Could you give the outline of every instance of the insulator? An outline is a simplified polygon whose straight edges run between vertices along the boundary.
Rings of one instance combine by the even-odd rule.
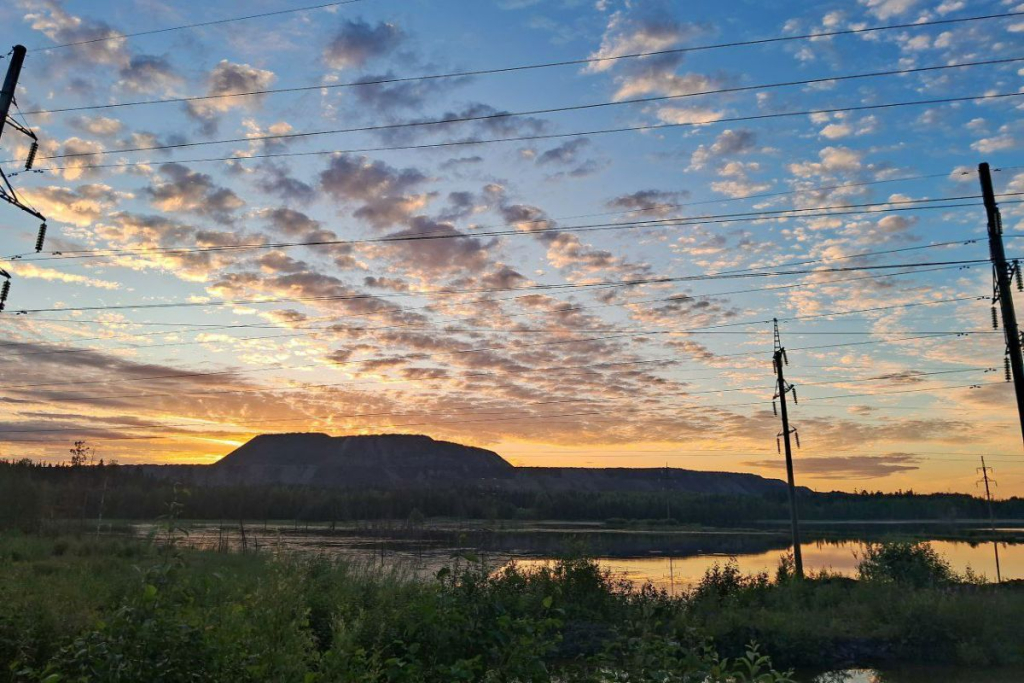
[[[785,350],[783,348],[782,353],[782,354],[785,365],[789,366],[788,357]]]
[[[5,280],[3,284],[0,288],[0,311],[3,311],[4,309],[9,295],[11,284],[10,280]]]
[[[998,324],[998,317],[997,312],[995,307],[993,306],[991,309],[992,323],[993,329],[998,329],[999,325]]]
[[[30,148],[28,155],[26,159],[24,169],[27,171],[32,170],[33,165],[37,155],[39,147],[39,143],[37,141],[33,141]]]
[[[47,225],[45,222],[40,225],[35,246],[35,251],[38,253],[42,251],[46,234],[47,229]]]
[[[798,399],[795,385],[791,387],[793,395],[794,403],[794,404],[798,405]]]
[[[1011,375],[1010,362],[1008,357],[1004,356],[1004,375],[1006,383],[1011,381]]]
[[[800,443],[799,434],[797,431],[794,431],[794,435],[797,447],[801,447]]]
[[[773,372],[777,373],[778,371],[778,367],[777,360],[774,356],[773,359],[772,364],[773,368]]]
[[[772,403],[773,409],[773,413],[776,417],[778,416],[777,407],[775,402],[773,399]]]
[[[779,438],[777,436],[777,450],[780,455],[781,453],[781,443]]]
[[[1019,261],[1015,260],[1014,263],[1015,272],[1014,273],[1014,277],[1016,284],[1017,290],[1024,292],[1024,278],[1022,278],[1022,275]]]

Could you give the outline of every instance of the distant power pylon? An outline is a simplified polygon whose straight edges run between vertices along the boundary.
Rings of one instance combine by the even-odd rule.
[[[781,412],[782,431],[777,435],[777,448],[781,453],[780,436],[785,447],[787,475],[795,574],[799,578],[803,578],[803,565],[799,531],[798,514],[791,443],[791,435],[794,436],[799,447],[799,436],[797,430],[789,425],[787,402],[787,394],[792,392],[794,404],[798,402],[795,386],[785,381],[783,366],[789,364],[785,349],[781,343],[778,320],[774,318],[774,343],[773,364],[777,377],[777,384],[772,408],[775,410],[775,399],[779,400],[779,409],[775,411],[777,415]]]
[[[986,466],[984,456],[981,456],[981,467],[976,469],[982,474],[982,479],[977,482],[979,484],[984,482],[987,503],[990,520],[991,530],[993,534],[993,543],[995,554],[997,581],[1001,583],[1001,572],[999,555],[998,550],[998,542],[995,536],[994,512],[992,506],[992,499],[990,489],[990,482],[996,485],[995,479],[990,479],[989,474],[993,468]]]
[[[998,320],[995,307],[998,303],[1001,311],[1006,344],[1005,361],[1007,369],[1007,381],[1013,380],[1022,434],[1024,439],[1024,356],[1022,356],[1021,340],[1011,290],[1011,281],[1016,280],[1018,290],[1024,289],[1019,261],[1008,262],[1005,255],[1002,234],[1001,214],[995,200],[989,164],[982,162],[979,166],[979,176],[984,204],[987,215],[987,227],[994,281],[992,304],[993,327],[998,327]]]

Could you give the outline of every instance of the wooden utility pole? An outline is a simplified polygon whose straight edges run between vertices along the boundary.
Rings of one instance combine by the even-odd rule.
[[[24,46],[16,45],[12,50],[7,72],[0,95],[0,138],[2,136],[5,125],[8,118],[10,109],[15,97],[15,91],[27,50]]]
[[[11,51],[9,64],[0,95],[0,146],[2,142],[4,130],[8,124],[13,128],[29,137],[32,141],[32,147],[25,165],[26,170],[31,169],[38,149],[38,142],[34,133],[29,129],[13,120],[9,114],[11,107],[15,102],[15,93],[27,50],[24,46],[16,45]],[[36,242],[36,253],[42,250],[46,232],[46,218],[42,214],[21,202],[5,174],[0,169],[0,199],[41,220]],[[11,275],[0,268],[0,277],[5,278],[0,288],[0,311],[4,310],[10,290]]]
[[[993,536],[993,542],[995,554],[995,558],[997,578],[997,582],[1001,583],[1001,572],[999,555],[998,550],[998,542],[995,536],[994,512],[992,506],[992,499],[990,489],[990,483],[989,472],[993,469],[985,465],[984,455],[980,457],[982,466],[978,469],[982,474],[985,490],[990,520],[990,526]],[[991,483],[995,483],[993,479]]]
[[[1011,281],[1016,277],[1019,287],[1021,282],[1020,265],[1016,261],[1011,264],[1007,262],[1003,243],[1000,211],[995,200],[989,164],[981,163],[978,169],[984,205],[987,213],[987,227],[994,280],[993,295],[993,321],[996,323],[994,306],[998,303],[1001,310],[1006,346],[1006,354],[1012,374],[1023,440],[1024,438],[1024,357],[1022,357],[1021,340],[1011,292]]]
[[[784,346],[782,348],[777,318],[774,323],[774,346],[773,363],[777,378],[775,398],[779,400],[779,409],[781,413],[782,430],[777,437],[782,437],[785,449],[789,501],[791,521],[791,530],[795,572],[797,577],[802,579],[804,575],[799,529],[797,503],[791,443],[791,435],[795,435],[799,446],[799,437],[795,429],[790,429],[787,404],[787,393],[792,392],[796,403],[795,387],[785,381],[783,366],[789,364]],[[775,404],[773,399],[773,409]]]

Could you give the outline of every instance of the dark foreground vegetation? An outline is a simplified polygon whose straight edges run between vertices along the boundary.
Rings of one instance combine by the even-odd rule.
[[[675,523],[736,527],[766,520],[789,519],[786,494],[746,495],[700,494],[675,492],[633,493],[514,491],[479,488],[418,488],[391,490],[335,489],[289,486],[237,486],[215,487],[188,486],[187,513],[192,519],[290,520],[336,522],[373,519],[405,520],[411,517],[505,520],[623,521],[632,520],[668,520]],[[11,526],[32,530],[54,519],[153,519],[161,514],[185,483],[147,476],[136,467],[105,464],[48,466],[25,461],[0,461],[0,527]],[[801,518],[806,521],[849,520],[949,520],[988,518],[985,500],[962,494],[867,493],[800,493]],[[994,503],[995,516],[1005,519],[1024,519],[1024,499],[1013,498]]]
[[[826,667],[896,661],[1024,666],[1024,634],[1017,619],[1024,610],[1024,590],[1012,585],[984,585],[971,576],[957,576],[926,546],[903,544],[876,546],[865,556],[859,581],[823,575],[798,582],[784,563],[776,576],[741,576],[733,565],[714,568],[689,594],[675,599],[650,587],[635,590],[608,577],[587,559],[564,560],[543,571],[525,572],[512,566],[494,572],[469,557],[458,559],[430,580],[414,580],[395,570],[385,572],[322,557],[227,554],[187,550],[176,544],[101,536],[28,536],[10,532],[0,538],[0,680],[64,683],[71,681],[297,681],[304,682],[462,681],[781,682],[790,678],[771,667]]]

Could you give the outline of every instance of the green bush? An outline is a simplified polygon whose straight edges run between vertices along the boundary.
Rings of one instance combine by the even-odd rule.
[[[865,554],[858,566],[858,575],[862,580],[877,582],[890,582],[898,585],[918,587],[947,585],[955,581],[956,577],[949,564],[927,543],[892,542],[879,544],[871,544],[866,547]]]

